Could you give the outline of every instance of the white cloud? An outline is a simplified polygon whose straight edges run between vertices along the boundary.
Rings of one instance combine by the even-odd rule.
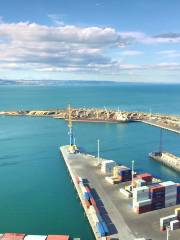
[[[172,58],[179,57],[180,57],[180,51],[174,50],[163,50],[165,51],[160,51],[157,53],[163,56]]]
[[[180,63],[176,62],[164,62],[160,63],[153,66],[159,69],[170,70],[176,70],[180,71]]]
[[[149,66],[145,65],[127,64],[114,59],[110,54],[106,55],[106,52],[112,49],[118,50],[119,48],[128,46],[133,43],[150,44],[166,42],[170,37],[171,36],[158,36],[152,37],[140,32],[118,32],[116,29],[108,27],[103,28],[94,26],[92,27],[82,27],[70,25],[62,25],[63,23],[56,22],[56,26],[49,26],[26,22],[10,23],[0,22],[0,69],[13,69],[32,70],[40,72],[80,72],[87,73],[91,72],[109,74],[119,74],[121,71],[142,70],[149,68],[172,69],[179,69],[179,65],[174,63],[168,65],[164,64],[154,65]],[[121,55],[128,56],[136,56],[144,53],[143,52],[132,50],[124,50]],[[49,15],[55,21],[60,21],[57,15]],[[178,35],[172,35],[171,38],[178,40],[179,39]]]

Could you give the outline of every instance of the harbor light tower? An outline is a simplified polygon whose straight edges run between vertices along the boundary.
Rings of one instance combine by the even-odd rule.
[[[74,138],[73,133],[72,118],[72,111],[69,103],[68,108],[68,124],[69,132],[68,130],[69,138],[69,152],[72,153],[77,153],[78,151],[78,149],[75,143],[75,136]]]

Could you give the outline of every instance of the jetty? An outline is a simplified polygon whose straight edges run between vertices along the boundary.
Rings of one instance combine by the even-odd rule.
[[[109,230],[109,235],[110,239],[115,240],[134,240],[140,238],[150,239],[155,240],[165,240],[166,233],[159,232],[159,218],[169,214],[174,210],[174,207],[171,207],[150,212],[144,214],[138,215],[132,211],[132,199],[127,199],[123,197],[120,193],[119,189],[124,186],[124,183],[113,185],[109,184],[105,179],[105,175],[101,172],[97,165],[99,159],[94,156],[84,153],[79,152],[77,153],[72,153],[68,151],[69,145],[67,146],[61,146],[60,151],[66,164],[68,170],[81,202],[91,227],[94,233],[95,239],[101,239],[96,230],[94,224],[85,204],[83,203],[83,199],[82,194],[76,180],[77,175],[83,178],[88,180],[92,188],[96,190],[98,201],[103,206],[105,210],[103,214],[103,217],[105,220]],[[172,232],[172,240],[179,240],[179,232]]]
[[[116,123],[142,122],[146,124],[154,126],[168,130],[180,134],[180,115],[172,115],[156,113],[136,112],[121,111],[119,110],[103,108],[71,108],[72,121],[83,122]],[[0,116],[17,116],[38,117],[46,117],[58,119],[62,119],[67,120],[68,118],[68,109],[60,109],[38,110],[31,110],[9,111],[1,111]]]
[[[180,133],[180,126],[179,124],[175,125],[171,124],[167,124],[167,123],[162,121],[148,120],[141,120],[142,123],[150,125],[156,127],[164,129],[178,134]]]
[[[148,155],[153,159],[156,160],[173,169],[179,172],[180,172],[180,157],[178,157],[172,154],[173,153],[165,152],[153,152]]]

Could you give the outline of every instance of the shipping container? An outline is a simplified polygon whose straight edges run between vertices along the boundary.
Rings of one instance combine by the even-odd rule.
[[[70,237],[67,235],[48,235],[47,240],[70,240]]]
[[[94,224],[99,223],[99,219],[96,213],[91,213],[91,218],[92,216],[93,222],[96,223]]]
[[[25,234],[11,233],[7,233],[3,234],[3,235],[1,239],[4,240],[10,240],[15,239],[16,240],[20,240],[24,239],[25,235]]]
[[[174,220],[170,222],[170,230],[174,231],[175,230],[180,229],[180,221],[178,220]]]
[[[163,231],[167,228],[165,227],[168,227],[170,226],[170,222],[176,220],[177,220],[177,216],[175,215],[171,215],[166,217],[160,218],[160,227],[161,231]]]
[[[133,208],[136,213],[140,214],[148,212],[152,210],[151,205],[147,205],[145,206],[137,207]]]
[[[101,223],[97,223],[96,225],[98,232],[101,237],[104,236],[105,236],[105,232]]]
[[[84,192],[83,194],[83,198],[86,200],[90,200],[90,197],[88,192]]]
[[[147,182],[152,182],[153,176],[151,174],[147,173],[142,173],[144,174],[138,174],[136,177],[140,179],[145,180]]]
[[[24,240],[44,240],[48,237],[45,235],[29,235],[25,236]]]
[[[109,233],[109,231],[107,225],[103,220],[102,222],[103,228],[105,232],[105,235],[108,235]]]

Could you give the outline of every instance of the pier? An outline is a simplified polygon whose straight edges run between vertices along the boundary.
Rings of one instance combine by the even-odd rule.
[[[149,154],[150,157],[155,160],[160,162],[161,163],[162,163],[167,166],[177,171],[178,172],[180,172],[180,158],[168,152],[153,152]]]
[[[91,227],[96,239],[101,239],[98,234],[96,230],[90,215],[83,201],[82,194],[76,181],[76,176],[80,176],[88,180],[92,188],[96,190],[99,199],[101,199],[101,204],[103,204],[106,211],[103,216],[105,220],[108,227],[110,233],[109,235],[111,240],[134,240],[137,238],[142,238],[154,240],[164,240],[166,237],[166,233],[160,232],[159,227],[159,218],[168,215],[173,211],[174,211],[174,207],[171,207],[150,212],[144,214],[138,215],[132,211],[132,199],[125,199],[121,194],[119,190],[124,184],[111,185],[105,181],[105,175],[101,173],[100,169],[98,168],[97,163],[98,159],[93,156],[88,154],[80,153],[73,154],[68,152],[68,146],[64,146],[60,147],[60,152],[61,152],[77,192]],[[171,233],[171,235],[173,240],[179,240],[179,231],[175,231]]]
[[[168,131],[174,132],[175,133],[180,134],[180,126],[178,127],[177,127],[170,125],[165,124],[162,122],[160,122],[152,120],[143,120],[139,121],[142,122],[142,123],[150,125],[156,127],[164,129]]]

